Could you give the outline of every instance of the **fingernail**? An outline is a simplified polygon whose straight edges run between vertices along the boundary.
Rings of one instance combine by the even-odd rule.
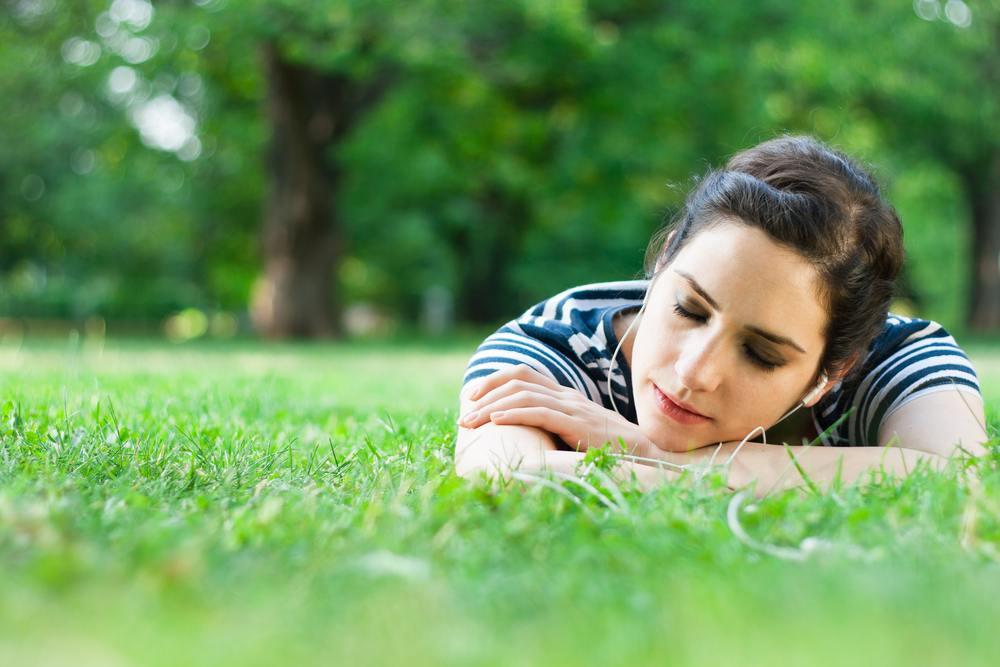
[[[490,418],[494,421],[503,417],[505,413],[502,411],[498,412],[495,412],[491,413]]]
[[[476,420],[479,415],[478,411],[470,413],[461,418],[462,422],[468,423]]]

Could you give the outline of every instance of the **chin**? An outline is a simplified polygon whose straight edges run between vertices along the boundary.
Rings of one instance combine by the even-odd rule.
[[[685,452],[712,444],[716,444],[720,441],[712,438],[711,434],[703,433],[698,433],[696,429],[685,428],[681,425],[673,424],[664,424],[658,419],[646,419],[640,414],[638,419],[640,427],[650,442],[662,451],[675,452]],[[644,425],[652,423],[656,425],[651,429]]]

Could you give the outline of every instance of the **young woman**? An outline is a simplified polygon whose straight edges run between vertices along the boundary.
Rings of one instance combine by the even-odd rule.
[[[670,464],[725,462],[731,489],[756,483],[757,492],[803,484],[798,467],[814,482],[852,481],[875,469],[905,476],[921,459],[938,466],[961,452],[981,454],[987,441],[982,400],[973,367],[948,333],[936,323],[887,315],[895,278],[903,262],[902,230],[896,212],[882,197],[873,175],[847,157],[807,137],[774,139],[734,156],[722,171],[710,173],[691,194],[681,219],[654,239],[647,254],[649,280],[587,285],[544,301],[485,340],[469,363],[462,393],[455,463],[460,475],[504,479],[517,470],[573,473],[589,447],[624,442],[625,452],[616,474],[649,485],[671,479]],[[785,447],[743,441],[759,426],[789,444],[798,466],[792,466]],[[822,447],[804,446],[822,434]]]

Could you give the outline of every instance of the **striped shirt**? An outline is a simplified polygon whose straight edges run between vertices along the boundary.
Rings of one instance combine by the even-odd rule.
[[[629,367],[621,351],[613,368],[609,388],[608,369],[618,344],[613,325],[614,317],[622,311],[641,307],[649,281],[625,281],[588,285],[568,290],[533,307],[486,339],[471,358],[463,381],[464,385],[511,365],[527,365],[565,387],[573,388],[607,409],[616,409],[631,421],[636,422]],[[973,395],[972,400],[982,400],[973,366],[949,334],[937,323],[890,314],[853,381],[837,383],[811,410],[816,427],[826,446],[877,446],[880,428],[891,413],[912,399],[938,391],[957,390]],[[834,427],[846,413],[847,418]]]

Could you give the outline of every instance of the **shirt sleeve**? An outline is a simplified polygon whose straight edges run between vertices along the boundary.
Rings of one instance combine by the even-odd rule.
[[[599,391],[594,382],[575,360],[558,348],[565,348],[566,332],[560,332],[550,323],[546,328],[528,332],[520,322],[511,322],[487,338],[479,347],[470,360],[463,381],[462,395],[471,383],[510,366],[526,365],[565,387],[576,389],[593,400],[596,395],[599,401]]]
[[[887,328],[876,342],[863,367],[859,382],[848,405],[842,404],[842,408],[853,408],[847,422],[847,444],[858,446],[877,446],[881,427],[893,412],[915,398],[940,391],[959,391],[969,395],[974,400],[982,401],[978,379],[968,358],[944,328],[934,322],[891,316]]]

